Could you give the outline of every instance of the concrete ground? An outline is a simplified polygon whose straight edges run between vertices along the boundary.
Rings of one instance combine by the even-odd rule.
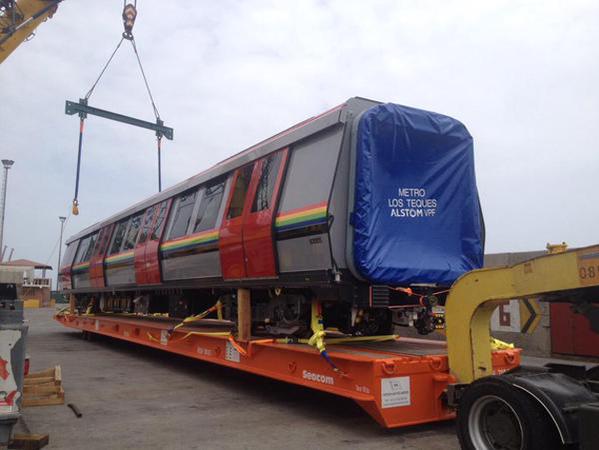
[[[24,419],[32,433],[50,433],[50,444],[46,449],[282,449],[356,448],[365,449],[459,449],[452,422],[392,430],[384,430],[352,401],[310,389],[279,382],[215,365],[120,341],[100,338],[90,342],[80,338],[82,333],[64,328],[51,319],[53,311],[49,309],[32,309],[25,312],[30,323],[28,346],[32,371],[44,370],[57,364],[61,365],[66,403],[74,403],[84,415],[78,419],[66,405],[28,408],[24,409]]]
[[[61,365],[66,403],[74,403],[84,415],[78,419],[66,405],[26,408],[24,412],[25,423],[32,433],[50,433],[50,449],[206,449],[310,449],[331,448],[447,450],[459,448],[452,422],[390,430],[383,429],[352,401],[305,388],[275,381],[215,365],[120,341],[99,337],[92,342],[81,339],[81,333],[64,328],[52,320],[53,309],[38,309],[25,312],[30,324],[28,347],[32,371],[44,370],[57,364]],[[546,362],[537,358],[536,363]]]

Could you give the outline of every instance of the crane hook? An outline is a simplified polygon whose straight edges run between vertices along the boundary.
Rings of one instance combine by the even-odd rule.
[[[130,3],[125,5],[123,11],[122,15],[124,28],[124,31],[122,35],[125,39],[129,40],[133,39],[132,31],[135,21],[137,14],[136,6]]]

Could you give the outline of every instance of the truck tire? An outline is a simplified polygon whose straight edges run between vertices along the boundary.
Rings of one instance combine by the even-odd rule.
[[[488,377],[475,382],[466,388],[460,400],[457,413],[457,429],[461,448],[471,450],[551,450],[563,448],[556,426],[541,405],[525,392],[513,387],[506,382],[492,377]]]

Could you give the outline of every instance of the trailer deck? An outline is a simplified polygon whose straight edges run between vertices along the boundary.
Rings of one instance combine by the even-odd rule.
[[[153,320],[135,316],[58,314],[55,319],[65,326],[86,332],[99,334],[238,369],[279,380],[327,392],[354,400],[382,426],[390,428],[453,419],[456,413],[446,405],[444,392],[448,384],[457,381],[449,372],[446,342],[398,337],[377,342],[376,340],[327,344],[327,353],[339,370],[335,371],[313,346],[300,343],[283,343],[274,339],[252,338],[244,342],[234,340],[228,327],[219,326],[216,321],[207,326],[182,326],[170,334],[173,327],[173,320]],[[493,371],[500,374],[520,364],[520,352],[517,348],[493,351]]]

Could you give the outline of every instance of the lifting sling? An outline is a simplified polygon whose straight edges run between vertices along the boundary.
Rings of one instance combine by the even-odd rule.
[[[80,120],[75,190],[72,206],[72,215],[78,215],[79,199],[78,201],[84,125],[88,114],[94,115],[155,131],[157,145],[158,165],[158,191],[162,191],[161,172],[161,157],[162,137],[173,140],[173,129],[165,126],[161,118],[146,77],[132,32],[137,14],[136,1],[132,4],[124,2],[122,17],[123,21],[124,31],[117,45],[95,81],[84,97],[78,103],[66,101],[65,113],[69,115],[79,114]],[[156,122],[149,122],[89,106],[88,101],[124,40],[130,41],[151,103]]]

